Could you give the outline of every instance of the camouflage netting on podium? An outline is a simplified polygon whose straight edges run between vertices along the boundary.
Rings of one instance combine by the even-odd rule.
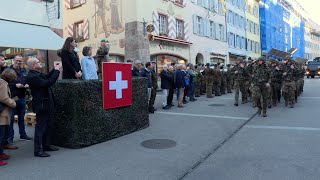
[[[134,78],[132,84],[133,82],[133,105],[129,107],[125,107],[109,110],[104,110],[102,104],[102,82],[97,80],[89,81],[67,80],[62,80],[57,82],[53,89],[54,91],[56,103],[56,112],[50,122],[50,134],[51,144],[68,148],[80,148],[103,142],[115,138],[143,129],[149,126],[149,117],[147,99],[147,84],[146,79],[140,78]]]

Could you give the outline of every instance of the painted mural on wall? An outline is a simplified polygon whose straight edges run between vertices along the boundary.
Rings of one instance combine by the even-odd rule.
[[[123,11],[122,12],[123,6],[123,0],[94,0],[95,8],[95,13],[93,17],[95,18],[95,37],[96,37],[101,34],[103,34],[107,38],[112,34],[119,34],[123,32],[124,32]]]

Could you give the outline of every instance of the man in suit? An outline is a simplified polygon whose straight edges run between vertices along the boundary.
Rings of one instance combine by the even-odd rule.
[[[56,151],[59,149],[50,145],[48,137],[48,123],[50,115],[54,112],[54,99],[53,92],[50,86],[54,85],[58,78],[60,73],[61,65],[59,63],[54,65],[54,69],[47,75],[41,73],[42,67],[41,62],[35,58],[31,58],[27,60],[27,64],[30,70],[26,79],[30,87],[33,100],[33,109],[36,114],[36,118],[37,122],[35,129],[34,142],[34,156],[39,157],[47,157],[51,156],[43,151]]]

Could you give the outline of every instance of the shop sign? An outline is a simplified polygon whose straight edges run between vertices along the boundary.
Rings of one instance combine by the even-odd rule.
[[[153,24],[149,24],[146,29],[147,29],[147,32],[152,33],[153,32],[155,28]]]

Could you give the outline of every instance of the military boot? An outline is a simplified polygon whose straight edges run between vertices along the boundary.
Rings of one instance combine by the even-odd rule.
[[[263,112],[263,117],[267,117],[267,113],[265,112]]]
[[[257,114],[260,115],[261,115],[262,109],[259,108]]]
[[[290,108],[294,108],[294,103],[292,101],[290,104]]]

